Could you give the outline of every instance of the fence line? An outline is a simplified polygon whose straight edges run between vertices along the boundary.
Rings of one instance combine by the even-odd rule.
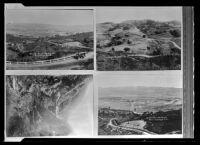
[[[68,56],[54,59],[47,60],[41,61],[25,62],[18,62],[6,61],[7,64],[45,64],[55,62],[66,60],[74,56],[75,55],[70,55],[72,56]]]

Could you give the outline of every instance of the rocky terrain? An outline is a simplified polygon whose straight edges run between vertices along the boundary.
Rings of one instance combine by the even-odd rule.
[[[62,120],[62,116],[59,116],[60,112],[67,107],[69,111],[73,108],[73,104],[82,96],[84,90],[87,83],[91,78],[90,76],[86,75],[71,75],[67,76],[7,76],[6,79],[6,135],[9,137],[39,136],[64,135],[70,134],[70,126],[66,122],[66,120]]]

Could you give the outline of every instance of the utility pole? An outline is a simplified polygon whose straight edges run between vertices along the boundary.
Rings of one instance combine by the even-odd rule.
[[[16,84],[15,76],[13,76],[13,87],[14,91],[16,88],[15,84]]]
[[[119,71],[121,67],[121,57],[119,57]]]

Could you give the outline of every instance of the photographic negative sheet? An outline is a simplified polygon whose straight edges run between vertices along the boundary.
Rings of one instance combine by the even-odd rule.
[[[26,138],[138,138],[183,138],[187,131],[193,125],[189,120],[188,109],[183,109],[188,106],[191,96],[186,94],[185,75],[185,70],[191,67],[188,65],[184,68],[186,62],[185,55],[190,49],[185,37],[185,33],[184,7],[171,7],[167,6],[159,7],[133,7],[129,6],[125,7],[76,7],[64,6],[60,7],[56,6],[50,7],[28,7],[18,4],[5,4],[5,52],[4,54],[5,62],[4,96],[5,120],[4,127],[5,141],[14,141]]]

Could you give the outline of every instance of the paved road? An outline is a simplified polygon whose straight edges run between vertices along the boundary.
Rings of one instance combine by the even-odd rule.
[[[86,54],[84,58],[80,59],[77,60],[72,57],[76,55],[70,55],[69,58],[63,59],[56,61],[51,61],[50,63],[34,64],[11,64],[13,63],[9,64],[9,63],[6,64],[8,68],[16,69],[23,68],[21,69],[26,68],[30,68],[39,67],[54,66],[64,64],[66,65],[74,63],[79,62],[86,60],[90,58],[93,58],[94,54],[93,52],[90,52]]]
[[[115,119],[116,121],[116,118],[112,118],[111,120],[110,118],[109,124],[108,122],[107,126],[110,126],[114,128],[122,129],[130,131],[133,131],[141,133],[145,135],[149,135],[156,134],[147,130],[140,129],[136,128],[132,128],[121,126],[117,126],[112,123]]]

